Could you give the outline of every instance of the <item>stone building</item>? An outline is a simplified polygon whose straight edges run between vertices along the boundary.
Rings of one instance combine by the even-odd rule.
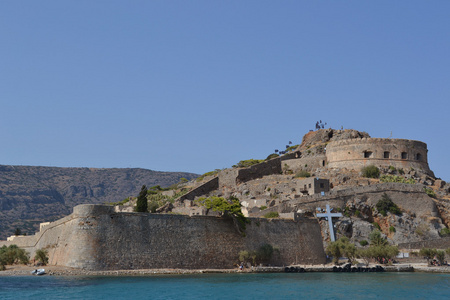
[[[425,143],[418,141],[402,139],[366,138],[360,139],[349,139],[330,142],[325,149],[327,168],[343,168],[359,170],[363,167],[369,165],[374,165],[378,167],[387,167],[392,166],[398,169],[415,169],[434,177],[433,173],[428,166],[427,155],[428,151]]]

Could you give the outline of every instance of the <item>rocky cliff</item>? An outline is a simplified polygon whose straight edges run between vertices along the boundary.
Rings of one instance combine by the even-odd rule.
[[[136,196],[143,184],[149,186],[160,185],[164,187],[179,182],[180,178],[192,179],[197,177],[196,174],[180,172],[161,172],[143,169],[130,168],[122,169],[115,168],[107,169],[79,168],[40,167],[30,166],[10,166],[0,165],[0,239],[4,239],[13,234],[16,228],[20,228],[22,233],[31,234],[39,229],[39,222],[52,221],[71,213],[73,207],[80,204],[95,204],[120,201],[129,196]]]

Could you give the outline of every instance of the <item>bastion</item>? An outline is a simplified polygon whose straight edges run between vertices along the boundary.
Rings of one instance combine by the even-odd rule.
[[[37,249],[48,249],[49,264],[92,270],[148,269],[159,268],[182,268],[191,269],[214,268],[233,268],[238,262],[238,255],[241,250],[253,251],[265,244],[269,244],[279,249],[279,254],[274,256],[272,263],[279,265],[302,264],[322,264],[326,261],[320,229],[317,219],[303,219],[299,220],[252,218],[245,231],[245,236],[237,231],[231,219],[207,216],[191,216],[171,214],[133,213],[117,213],[112,206],[96,205],[80,205],[75,207],[72,214],[42,227],[41,231],[32,236],[19,237],[11,241],[1,241],[0,246],[15,244],[24,249],[33,255]]]
[[[418,141],[403,139],[369,138],[359,138],[355,139],[347,139],[330,142],[326,147],[327,168],[343,168],[359,170],[363,167],[369,165],[375,165],[379,167],[387,167],[392,166],[398,169],[402,169],[406,170],[415,169],[434,177],[433,173],[430,169],[428,165],[427,155],[428,151],[425,143]]]

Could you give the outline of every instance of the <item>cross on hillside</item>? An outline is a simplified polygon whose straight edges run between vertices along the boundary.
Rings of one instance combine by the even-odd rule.
[[[329,204],[327,204],[326,207],[326,212],[324,213],[318,213],[317,212],[316,217],[326,217],[329,225],[330,238],[333,243],[335,240],[333,225],[332,220],[333,217],[342,217],[342,214],[340,213],[331,213],[331,210]]]

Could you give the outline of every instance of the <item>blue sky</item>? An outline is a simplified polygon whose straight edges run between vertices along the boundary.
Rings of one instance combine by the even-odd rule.
[[[366,131],[373,137],[390,137],[420,140],[428,144],[430,166],[437,176],[450,181],[449,135],[450,55],[450,1],[121,1],[1,1],[0,6],[0,164],[72,167],[137,167],[163,171],[184,171],[200,173],[230,166],[243,159],[264,158],[290,141],[297,143],[320,119],[336,130],[342,127]]]

